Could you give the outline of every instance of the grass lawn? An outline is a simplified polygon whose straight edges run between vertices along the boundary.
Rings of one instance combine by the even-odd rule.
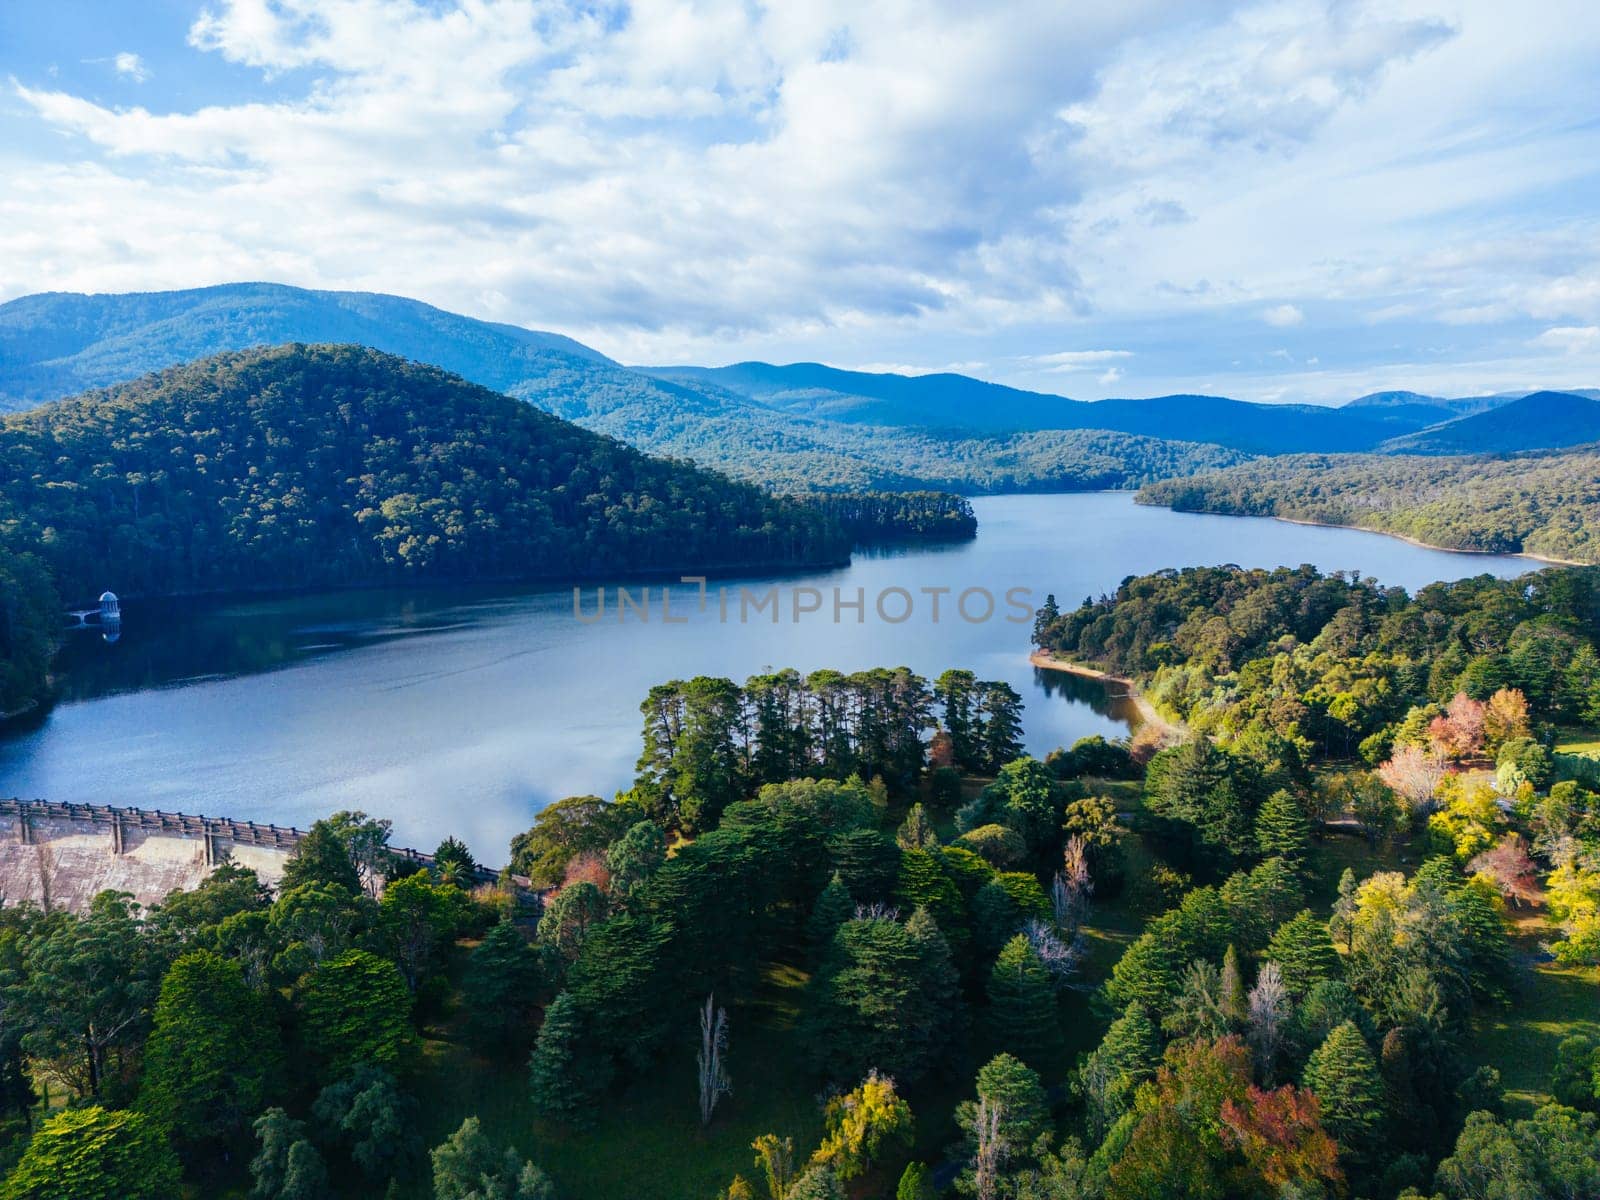
[[[1557,752],[1600,757],[1600,730],[1579,728],[1561,730],[1555,747]]]
[[[1541,909],[1523,911],[1514,917],[1513,955],[1522,968],[1521,987],[1508,1008],[1480,1010],[1474,1022],[1473,1037],[1468,1051],[1474,1062],[1499,1069],[1513,1116],[1523,1117],[1550,1098],[1547,1088],[1559,1045],[1565,1038],[1581,1033],[1600,1039],[1600,967],[1565,967],[1547,960],[1539,944],[1552,936]]]
[[[599,1103],[593,1128],[575,1131],[546,1123],[534,1114],[525,1062],[486,1063],[456,1043],[427,1041],[418,1095],[427,1098],[422,1112],[424,1145],[438,1145],[472,1114],[481,1118],[487,1136],[514,1147],[549,1173],[561,1195],[592,1200],[710,1200],[738,1173],[757,1183],[751,1140],[767,1131],[792,1136],[801,1159],[821,1140],[822,1122],[811,1081],[803,1073],[794,1027],[806,975],[778,965],[767,971],[759,994],[730,1013],[729,1067],[735,1090],[722,1101],[709,1130],[699,1125],[694,1059],[699,1039],[693,1011],[685,1013],[683,1046],[620,1091],[611,1092]],[[419,1186],[408,1194],[420,1199],[431,1195],[430,1186]]]

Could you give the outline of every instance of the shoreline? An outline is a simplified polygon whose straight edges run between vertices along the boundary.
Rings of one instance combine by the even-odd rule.
[[[1171,505],[1138,501],[1148,507],[1162,507],[1176,513],[1232,517],[1244,519],[1269,519],[1306,527],[1323,528],[1369,533],[1402,541],[1415,547],[1456,554],[1523,558],[1530,561],[1555,566],[1579,568],[1600,565],[1576,560],[1563,559],[1524,550],[1514,551],[1499,551],[1449,546],[1432,543],[1398,532],[1355,524],[1350,524],[1281,515],[1277,513],[1247,513],[1198,508],[1179,508]]]
[[[1102,670],[1057,657],[1044,649],[1035,649],[1029,656],[1030,663],[1037,668],[1056,671],[1094,680],[1108,685],[1113,684],[1121,686],[1124,695],[1134,706],[1139,718],[1138,729],[1148,726],[1160,731],[1165,735],[1182,736],[1183,729],[1162,715],[1148,699],[1134,681]]]

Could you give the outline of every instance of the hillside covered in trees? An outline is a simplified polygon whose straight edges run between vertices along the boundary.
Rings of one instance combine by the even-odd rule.
[[[50,661],[55,653],[61,619],[60,605],[46,569],[33,555],[15,555],[0,546],[0,724],[33,711],[47,697]]]
[[[541,810],[496,886],[477,887],[467,847],[446,838],[426,871],[387,852],[387,824],[347,812],[318,823],[297,849],[275,895],[232,864],[146,913],[107,893],[85,914],[0,908],[0,1163],[11,1171],[0,1197],[29,1197],[70,1169],[84,1195],[176,1200],[180,1179],[205,1196],[275,1200],[341,1196],[777,1200],[1062,1200],[1587,1197],[1600,1188],[1600,767],[1550,749],[1555,726],[1600,722],[1600,570],[1432,585],[1413,597],[1349,575],[1212,568],[1147,575],[1065,614],[1048,602],[1037,620],[1039,645],[1138,676],[1185,729],[1128,743],[1089,738],[1042,761],[1018,754],[1021,708],[1010,688],[952,669],[930,682],[903,668],[674,679],[645,696],[636,783],[612,799],[577,795]],[[74,1098],[57,1112],[35,1107],[43,1087]]]
[[[35,551],[53,569],[64,595],[89,596],[111,583],[124,595],[361,584],[405,579],[552,578],[664,569],[831,563],[847,557],[849,534],[819,510],[681,463],[661,461],[440,371],[357,347],[293,346],[216,357],[114,388],[5,418],[0,427],[0,529],[11,548]]]
[[[1148,484],[1140,491],[1139,502],[1166,505],[1179,510],[1276,517],[1377,530],[1452,549],[1527,554],[1580,563],[1600,563],[1600,450],[1590,447],[1571,451],[1471,457],[1294,456],[1253,462],[1218,472]]]

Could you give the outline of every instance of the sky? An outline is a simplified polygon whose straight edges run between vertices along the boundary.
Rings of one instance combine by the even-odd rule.
[[[5,0],[0,3],[0,302],[37,291],[135,292],[248,280],[405,294],[468,315],[567,333],[627,363],[819,362],[867,370],[956,371],[1080,399],[1193,392],[1326,404],[1387,388],[1453,395],[1600,384],[1600,16],[1591,1],[1418,0],[1225,3],[1220,0],[808,0],[804,3],[505,0]]]

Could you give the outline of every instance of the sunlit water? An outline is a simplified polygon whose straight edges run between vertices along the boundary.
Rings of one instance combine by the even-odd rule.
[[[726,623],[713,597],[701,613],[692,587],[674,587],[672,608],[687,623],[664,625],[655,586],[650,621],[618,620],[609,595],[606,619],[590,625],[574,620],[572,590],[441,589],[352,592],[179,607],[126,605],[121,640],[109,646],[95,634],[73,634],[61,659],[67,697],[37,729],[0,741],[0,794],[149,807],[299,825],[341,808],[359,808],[394,820],[396,842],[427,848],[454,832],[492,864],[505,861],[507,841],[546,803],[569,794],[610,792],[629,783],[639,744],[639,703],[654,683],[700,673],[743,678],[771,668],[908,666],[929,677],[952,665],[1008,682],[1024,696],[1028,750],[1040,754],[1090,733],[1124,733],[1126,713],[1096,685],[1029,666],[1028,624],[1008,622],[1007,589],[1025,588],[1032,605],[1053,591],[1064,608],[1113,589],[1124,577],[1170,566],[1228,563],[1352,569],[1405,588],[1487,572],[1506,577],[1538,567],[1527,559],[1433,551],[1374,534],[1138,507],[1127,494],[992,497],[975,501],[981,532],[971,544],[856,557],[848,569],[780,579],[718,581],[735,591]],[[785,611],[776,625],[765,615],[740,623],[736,588],[778,587]],[[984,588],[998,600],[992,620],[968,623],[953,610],[956,592]],[[874,611],[876,597],[892,587],[913,595],[911,619],[889,624]],[[819,590],[823,610],[790,620],[795,588]],[[865,590],[865,621],[847,609],[833,622],[834,588],[848,600]],[[936,624],[924,588],[949,588]],[[906,602],[891,593],[884,611],[898,617]],[[582,594],[586,616],[595,612],[595,591]],[[975,593],[966,607],[976,617],[984,605]]]

